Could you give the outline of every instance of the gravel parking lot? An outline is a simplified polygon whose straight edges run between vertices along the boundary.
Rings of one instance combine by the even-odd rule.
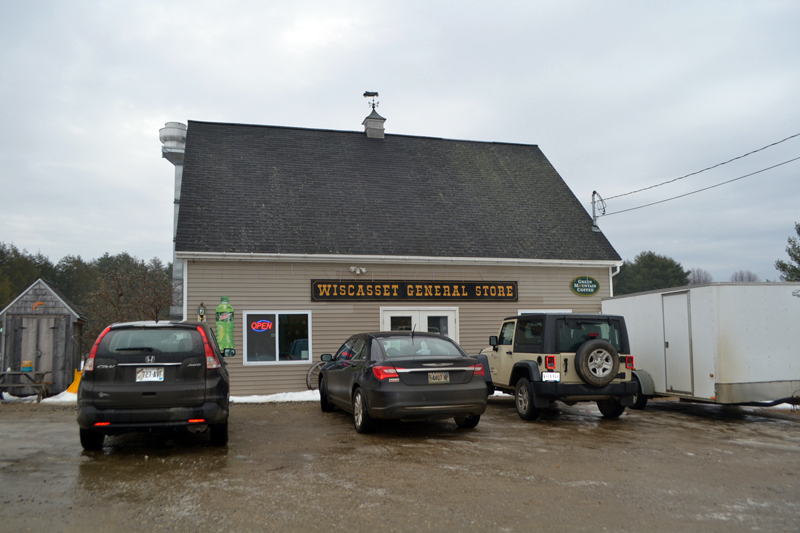
[[[349,415],[341,412],[323,414],[316,403],[242,404],[231,407],[230,444],[222,449],[209,446],[207,436],[124,436],[107,439],[103,452],[82,452],[73,406],[0,404],[0,530],[5,531],[295,531],[429,531],[433,530],[500,531],[798,531],[800,521],[800,415],[787,411],[735,408],[664,401],[651,402],[645,411],[627,411],[617,422],[603,419],[593,404],[560,405],[532,424],[519,420],[510,397],[494,397],[476,430],[458,430],[452,421],[389,424],[373,435],[356,435]]]

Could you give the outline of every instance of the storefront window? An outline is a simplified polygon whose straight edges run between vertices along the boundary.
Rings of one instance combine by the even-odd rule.
[[[311,312],[268,312],[244,312],[244,364],[306,363],[311,361],[310,341],[311,321]]]

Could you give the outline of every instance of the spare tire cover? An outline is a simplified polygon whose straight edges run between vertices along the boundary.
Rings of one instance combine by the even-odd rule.
[[[619,370],[619,359],[618,352],[609,342],[599,339],[594,339],[586,342],[578,348],[575,358],[575,368],[578,375],[584,382],[591,386],[600,387],[607,385],[615,378]]]

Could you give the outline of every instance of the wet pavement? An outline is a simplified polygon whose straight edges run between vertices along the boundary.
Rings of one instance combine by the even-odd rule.
[[[322,413],[314,403],[246,404],[232,406],[228,447],[211,448],[207,435],[129,435],[107,438],[103,452],[84,452],[80,447],[74,407],[27,404],[0,404],[0,531],[259,531],[426,531],[459,529],[469,531],[800,531],[800,415],[791,412],[660,401],[650,403],[645,411],[628,411],[617,421],[604,420],[593,404],[559,405],[535,422],[520,421],[510,398],[491,398],[489,409],[475,430],[458,430],[452,421],[384,424],[376,435],[357,435],[346,412]]]

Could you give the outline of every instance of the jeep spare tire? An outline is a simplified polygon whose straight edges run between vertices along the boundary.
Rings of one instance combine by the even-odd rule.
[[[619,359],[618,352],[609,342],[595,338],[584,343],[578,348],[575,358],[575,368],[578,375],[587,385],[602,387],[608,385],[616,376],[619,370]]]

